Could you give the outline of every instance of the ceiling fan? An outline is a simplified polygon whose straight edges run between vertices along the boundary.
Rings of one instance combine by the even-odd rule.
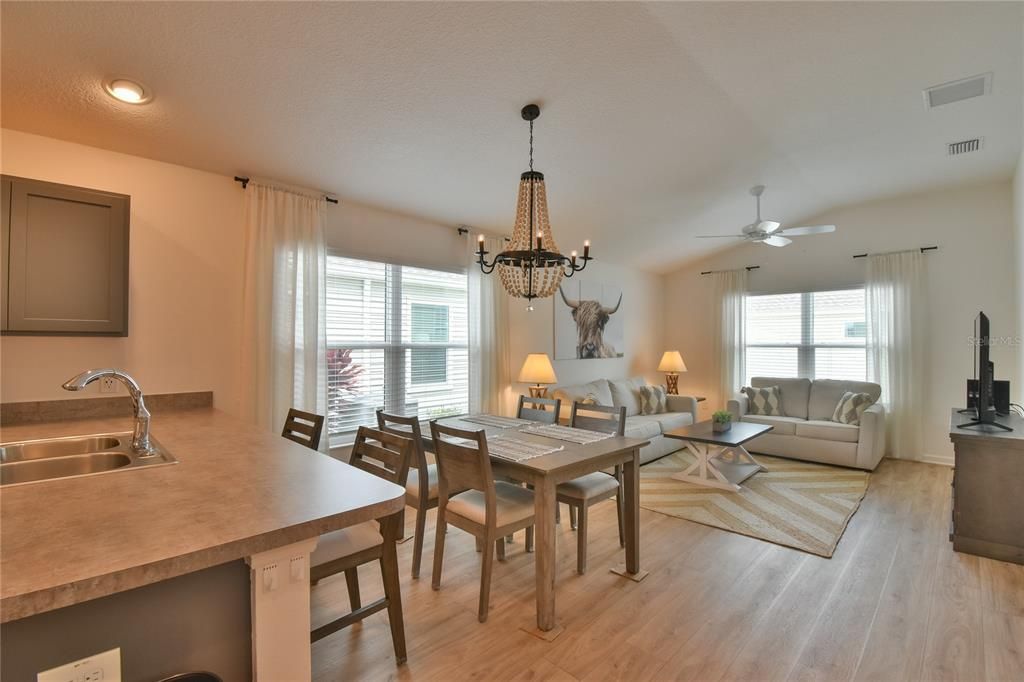
[[[792,242],[788,237],[828,233],[836,231],[836,225],[805,226],[780,229],[780,222],[768,220],[762,220],[760,212],[760,198],[766,188],[762,184],[750,188],[750,193],[756,198],[757,208],[756,220],[742,228],[741,234],[733,235],[702,235],[697,238],[739,238],[752,242],[758,242],[777,247],[784,247]]]

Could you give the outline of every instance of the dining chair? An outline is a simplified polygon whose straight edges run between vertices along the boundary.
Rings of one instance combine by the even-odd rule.
[[[378,409],[376,413],[378,425],[380,430],[411,438],[413,442],[412,458],[410,462],[408,477],[404,484],[406,492],[406,504],[416,509],[415,532],[413,540],[412,577],[419,579],[427,511],[437,506],[438,490],[437,465],[428,463],[426,458],[419,419],[414,416],[410,417],[390,414]],[[403,527],[399,537],[404,536],[404,510],[403,513]]]
[[[396,544],[400,517],[397,513],[378,521],[369,521],[322,535],[310,558],[310,587],[314,587],[323,579],[341,572],[345,574],[351,612],[311,632],[311,641],[316,641],[382,610],[387,609],[397,665],[403,664],[407,658],[397,561]],[[353,445],[350,465],[397,484],[405,480],[413,447],[411,439],[368,427],[360,427]],[[384,587],[384,598],[362,607],[357,567],[374,561],[379,561]]]
[[[520,394],[516,414],[517,418],[545,424],[558,424],[561,404],[561,399],[530,397]],[[550,411],[546,410],[548,407],[554,408]]]
[[[616,464],[613,476],[603,472],[593,472],[558,485],[556,489],[556,500],[569,506],[571,527],[577,532],[577,573],[582,574],[586,573],[587,549],[588,507],[608,499],[616,498],[620,547],[624,545],[622,478],[621,466]],[[624,436],[626,407],[604,406],[574,402],[570,414],[570,426],[620,436]]]
[[[487,622],[491,577],[495,551],[502,562],[505,557],[505,536],[521,529],[527,529],[526,550],[533,551],[534,496],[532,491],[508,482],[494,480],[484,430],[469,431],[442,425],[432,420],[430,424],[438,470],[438,506],[432,576],[432,589],[440,589],[447,524],[452,525],[473,535],[482,543],[482,563],[478,615],[479,622]],[[450,490],[465,490],[450,497]],[[462,439],[456,443],[449,439]]]
[[[318,450],[324,423],[324,417],[319,415],[290,408],[287,414],[284,427],[281,435],[291,440],[314,450]]]

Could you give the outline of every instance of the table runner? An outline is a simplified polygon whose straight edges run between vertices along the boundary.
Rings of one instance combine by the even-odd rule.
[[[551,424],[553,425],[537,425],[524,429],[522,431],[538,435],[579,444],[589,444],[610,438],[611,434],[587,430],[578,428]]]
[[[564,446],[554,446],[533,441],[524,440],[510,436],[501,436],[488,440],[488,451],[490,455],[513,461],[520,462],[552,453],[564,449]]]
[[[471,422],[502,429],[526,426],[535,423],[528,420],[520,419],[488,414],[478,414],[459,417],[462,421]]]

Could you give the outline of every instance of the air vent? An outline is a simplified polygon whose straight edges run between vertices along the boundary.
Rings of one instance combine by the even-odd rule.
[[[978,151],[983,147],[984,137],[979,137],[947,144],[947,151],[949,156],[953,156]]]
[[[928,109],[989,94],[991,90],[992,72],[987,73],[927,88],[923,92],[925,105]]]

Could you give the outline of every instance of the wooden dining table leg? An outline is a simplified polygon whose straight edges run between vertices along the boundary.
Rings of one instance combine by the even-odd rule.
[[[563,629],[556,624],[555,601],[556,544],[555,510],[556,506],[556,486],[551,480],[543,480],[535,484],[535,559],[537,622],[537,630],[527,629],[531,634],[550,640],[557,636]]]
[[[638,582],[647,577],[648,572],[640,568],[639,511],[639,483],[640,479],[639,466],[639,451],[634,448],[631,459],[623,463],[623,470],[625,545],[626,560],[624,565],[612,569],[613,572]]]

